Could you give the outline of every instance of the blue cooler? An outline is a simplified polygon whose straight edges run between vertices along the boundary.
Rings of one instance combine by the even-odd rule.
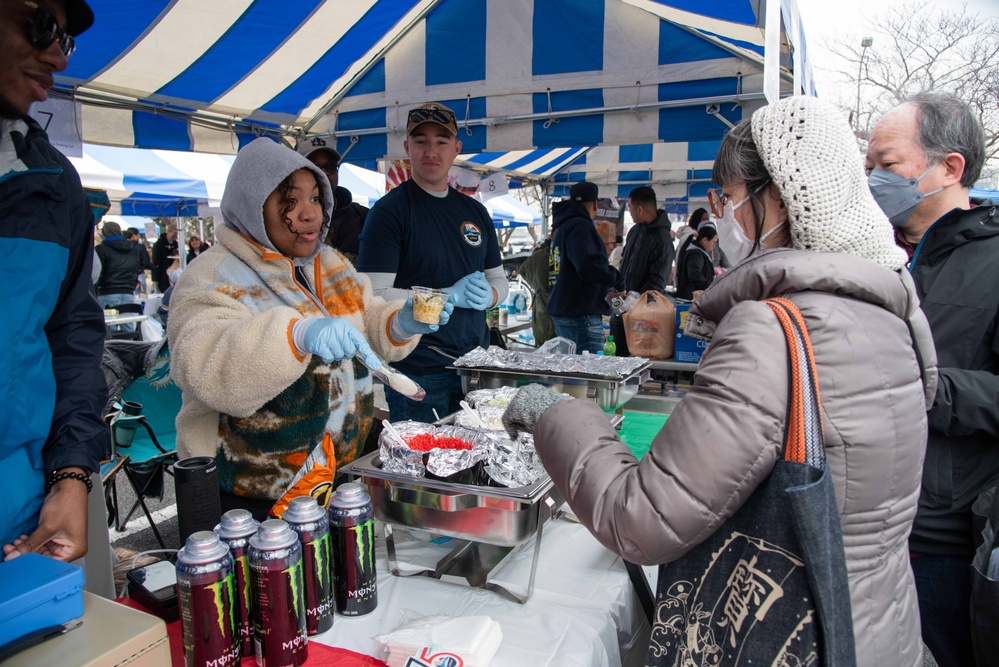
[[[0,562],[0,647],[41,629],[62,625],[84,615],[83,601],[84,573],[80,567],[31,552],[6,562]]]

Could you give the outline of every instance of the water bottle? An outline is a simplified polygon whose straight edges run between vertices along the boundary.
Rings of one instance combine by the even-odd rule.
[[[609,335],[606,340],[604,344],[603,349],[604,355],[609,356],[616,356],[616,344],[613,335]]]

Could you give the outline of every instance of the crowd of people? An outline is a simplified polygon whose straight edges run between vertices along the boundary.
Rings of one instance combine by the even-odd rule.
[[[796,96],[760,108],[725,134],[714,164],[712,211],[696,210],[676,238],[651,186],[633,189],[627,206],[634,224],[614,264],[594,224],[600,190],[584,181],[553,207],[552,235],[530,258],[523,274],[537,289],[538,320],[585,352],[602,350],[609,298],[625,292],[669,291],[692,301],[685,332],[710,342],[689,391],[639,462],[596,405],[531,385],[520,390],[503,419],[509,431],[533,432],[538,455],[576,515],[604,546],[632,562],[655,565],[678,562],[727,522],[771,475],[785,448],[789,415],[789,351],[767,299],[779,298],[801,316],[815,370],[818,415],[843,543],[856,664],[921,665],[923,641],[941,665],[974,665],[969,607],[974,532],[970,507],[999,477],[999,206],[973,204],[968,194],[985,164],[984,131],[966,103],[951,95],[927,92],[905,101],[879,119],[870,136],[864,165],[846,118],[828,102]],[[508,286],[492,221],[483,205],[448,186],[448,173],[462,147],[453,110],[432,101],[408,111],[404,146],[413,176],[366,210],[338,185],[339,152],[323,138],[304,140],[296,151],[263,137],[240,149],[227,180],[215,243],[187,239],[187,270],[180,272],[177,230],[167,225],[148,255],[136,229],[105,221],[96,248],[93,232],[104,204],[84,191],[72,166],[26,112],[46,95],[33,73],[61,72],[94,14],[82,0],[0,0],[0,242],[8,251],[3,273],[12,299],[0,333],[8,344],[0,384],[7,399],[0,448],[6,483],[0,501],[0,536],[5,560],[33,551],[70,561],[86,553],[86,498],[109,447],[101,357],[106,331],[101,307],[130,302],[146,270],[168,301],[172,377],[184,394],[176,429],[178,453],[216,458],[224,509],[243,507],[262,519],[286,490],[310,470],[333,472],[362,453],[373,418],[373,373],[388,362],[427,391],[422,403],[386,386],[391,419],[432,420],[457,411],[464,394],[452,360],[489,342],[485,311],[506,301]],[[438,324],[417,322],[410,290],[420,285],[449,293]],[[628,354],[621,319],[609,319],[620,353]],[[660,579],[659,601],[672,594]]]

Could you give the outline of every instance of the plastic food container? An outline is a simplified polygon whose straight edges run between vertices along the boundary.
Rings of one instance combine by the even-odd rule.
[[[449,295],[446,291],[437,289],[413,286],[413,297],[414,319],[418,322],[426,324],[438,324],[440,320],[440,314],[443,310]]]

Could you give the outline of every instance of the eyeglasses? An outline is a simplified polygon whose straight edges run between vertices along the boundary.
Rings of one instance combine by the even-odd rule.
[[[429,121],[433,121],[446,125],[450,125],[456,122],[454,114],[450,111],[432,108],[419,108],[408,111],[408,124],[413,125]]]
[[[708,201],[713,214],[717,218],[723,217],[724,209],[725,205],[728,201],[728,196],[718,189],[708,189]]]
[[[22,0],[23,4],[28,7],[34,9],[34,14],[30,17],[24,17],[31,25],[29,40],[33,48],[40,51],[48,49],[54,42],[58,43],[60,50],[67,59],[75,52],[76,45],[74,37],[68,34],[66,30],[59,25],[57,17],[49,8],[41,6],[29,0]]]

